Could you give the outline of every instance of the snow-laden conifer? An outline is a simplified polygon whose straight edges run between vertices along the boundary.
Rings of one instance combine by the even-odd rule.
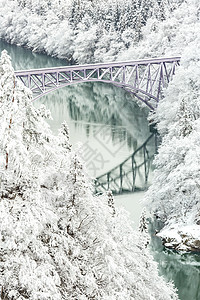
[[[72,145],[70,143],[69,132],[69,128],[66,122],[63,122],[59,131],[58,140],[59,138],[60,144],[61,146],[67,150],[65,151],[71,150]]]
[[[148,231],[148,223],[146,213],[146,209],[144,208],[141,214],[139,222],[139,232],[141,233],[141,237],[143,237],[143,241],[142,241],[145,247],[146,246],[149,244],[150,239]]]
[[[59,278],[57,274],[56,269],[49,260],[49,256],[44,245],[42,244],[45,234],[45,228],[49,221],[56,218],[51,207],[51,202],[46,206],[47,197],[43,197],[41,192],[40,175],[42,169],[44,174],[45,156],[49,151],[46,133],[41,133],[41,128],[46,129],[40,117],[40,111],[35,111],[31,103],[31,96],[30,91],[17,81],[14,74],[9,57],[5,51],[1,55],[0,65],[1,73],[1,116],[0,129],[1,185],[0,217],[1,231],[1,268],[0,283],[4,299],[26,299],[27,297],[31,299],[48,299],[45,295],[51,291],[54,299],[59,299],[55,292],[55,287]]]

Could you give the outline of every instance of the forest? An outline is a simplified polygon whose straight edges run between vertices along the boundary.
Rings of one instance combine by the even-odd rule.
[[[81,156],[81,149],[72,150],[70,142],[70,136],[67,124],[63,122],[58,136],[54,136],[45,120],[50,117],[50,112],[44,107],[37,109],[32,105],[32,92],[16,81],[9,55],[3,50],[0,61],[0,217],[1,222],[0,271],[1,299],[18,300],[30,299],[34,300],[107,299],[161,300],[178,299],[175,289],[171,283],[167,283],[158,273],[157,265],[154,261],[147,246],[149,237],[146,228],[146,218],[144,212],[141,218],[140,230],[134,232],[125,212],[115,207],[113,195],[109,192],[102,195],[94,195],[90,179]],[[77,64],[95,62],[135,60],[145,58],[181,56],[180,66],[163,94],[155,113],[149,113],[149,118],[153,119],[162,141],[154,160],[155,169],[153,182],[145,195],[145,204],[152,215],[162,221],[163,227],[157,234],[167,248],[171,248],[177,251],[192,251],[196,252],[200,250],[200,189],[200,68],[199,50],[200,46],[200,0],[126,0],[105,1],[73,0],[1,0],[0,5],[0,38],[10,43],[52,56],[65,59],[68,64]]]

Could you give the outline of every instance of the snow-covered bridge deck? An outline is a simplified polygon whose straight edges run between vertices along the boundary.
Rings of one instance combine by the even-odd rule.
[[[111,83],[122,88],[135,95],[140,100],[146,104],[152,111],[156,108],[161,96],[162,89],[168,85],[174,74],[176,68],[180,62],[180,57],[173,57],[171,58],[161,58],[138,60],[122,62],[117,62],[94,64],[65,66],[53,68],[49,68],[29,70],[17,71],[15,73],[16,77],[20,79],[24,84],[32,90],[34,99],[36,99],[57,89],[63,87],[73,84],[87,82],[100,82]]]

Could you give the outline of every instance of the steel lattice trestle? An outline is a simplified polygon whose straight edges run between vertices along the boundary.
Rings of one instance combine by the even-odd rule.
[[[162,93],[162,89],[166,87],[173,76],[176,68],[180,62],[180,57],[175,57],[171,58],[160,58],[123,62],[119,62],[98,64],[80,65],[52,68],[39,69],[23,71],[16,71],[15,74],[24,84],[32,90],[34,99],[36,99],[57,89],[66,86],[77,83],[88,82],[100,82],[111,83],[122,88],[135,95],[140,100],[146,104],[152,111],[156,108]]]

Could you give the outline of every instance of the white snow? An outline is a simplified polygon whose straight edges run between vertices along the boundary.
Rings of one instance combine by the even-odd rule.
[[[0,37],[11,43],[27,47],[39,52],[45,51],[49,55],[65,58],[80,63],[85,63],[93,61],[109,61],[116,60],[119,54],[126,53],[127,48],[131,45],[135,45],[142,36],[141,29],[143,25],[147,22],[148,18],[152,16],[160,21],[171,9],[171,6],[178,6],[173,2],[168,4],[168,1],[144,0],[145,1],[129,0],[124,1],[122,0],[115,1],[111,0],[95,1],[86,0],[82,1],[75,1],[71,0],[63,1],[52,0],[34,1],[28,0],[24,1],[16,0],[1,0],[0,3]]]
[[[1,120],[0,143],[1,159],[0,164],[1,186],[1,253],[1,268],[0,281],[3,297],[14,295],[16,299],[48,299],[59,300],[64,289],[63,299],[98,297],[103,300],[120,299],[178,299],[171,286],[158,276],[157,267],[145,246],[140,234],[132,229],[125,213],[119,209],[114,212],[113,207],[108,204],[109,196],[95,197],[91,194],[90,183],[77,153],[71,151],[68,135],[61,133],[62,139],[61,144],[51,133],[46,123],[42,121],[41,114],[30,105],[31,93],[20,84],[15,87],[13,70],[8,57],[4,51],[1,58],[0,73],[0,112]],[[114,26],[117,4],[112,8],[112,1],[108,1],[108,5],[103,1],[92,10],[90,1],[79,1],[82,6],[74,10],[71,1],[53,1],[50,10],[48,5],[49,1],[19,1],[1,0],[0,5],[0,36],[10,42],[29,47],[35,51],[44,51],[51,55],[76,60],[80,63],[93,61],[120,60],[159,56],[182,56],[181,65],[172,82],[164,93],[165,98],[159,104],[156,119],[163,141],[156,160],[156,170],[153,184],[145,197],[152,208],[166,223],[159,235],[166,239],[167,245],[182,250],[199,247],[199,212],[200,160],[199,146],[200,119],[199,94],[200,78],[199,69],[200,64],[199,57],[200,41],[199,0],[188,0],[181,2],[179,8],[167,14],[163,12],[167,19],[160,23],[161,16],[150,12],[154,18],[141,20],[148,2],[143,1],[142,14],[137,18],[129,20],[128,15],[122,19],[130,21],[126,29],[119,32]],[[126,205],[131,212],[136,224],[140,205],[138,199],[136,210],[132,205],[134,197],[130,196]],[[120,6],[120,11],[132,9],[132,1],[116,1]],[[117,206],[126,201],[122,196],[116,199]],[[101,14],[106,16],[106,22],[98,23]],[[152,7],[156,12],[157,2],[152,1]],[[142,28],[142,21],[147,22],[147,26]],[[91,10],[96,19],[89,17]],[[121,19],[120,25],[126,27]],[[73,19],[71,23],[69,16]]]

